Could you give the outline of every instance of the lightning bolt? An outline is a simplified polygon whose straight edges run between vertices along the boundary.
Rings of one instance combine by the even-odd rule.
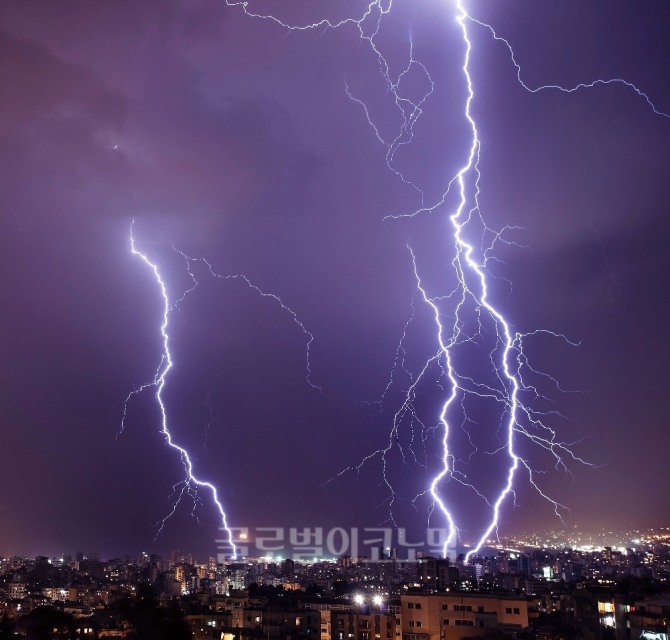
[[[357,465],[346,468],[329,481],[351,470],[356,472],[373,459],[381,458],[383,481],[390,493],[389,516],[392,521],[396,490],[386,471],[390,453],[397,448],[406,463],[410,454],[417,463],[413,434],[408,449],[399,442],[399,431],[407,419],[423,433],[419,439],[425,446],[427,430],[439,430],[438,472],[432,477],[425,491],[415,497],[430,496],[432,513],[438,512],[447,524],[448,535],[442,551],[446,557],[463,535],[458,516],[447,497],[453,482],[473,492],[489,512],[486,524],[466,556],[467,562],[499,527],[502,507],[513,494],[518,474],[524,470],[531,486],[548,502],[559,517],[565,507],[547,494],[536,481],[537,472],[521,452],[521,439],[548,452],[556,468],[568,471],[567,462],[590,464],[573,452],[574,443],[562,442],[545,420],[554,413],[536,411],[532,402],[543,397],[537,379],[553,384],[559,392],[564,391],[556,379],[532,367],[523,344],[544,335],[576,345],[561,334],[547,330],[518,333],[510,321],[492,301],[492,281],[489,263],[496,260],[494,249],[501,243],[516,245],[507,235],[514,227],[493,230],[487,226],[478,207],[481,142],[472,108],[475,92],[470,60],[473,46],[469,26],[476,25],[506,47],[520,84],[527,92],[558,91],[568,94],[605,85],[619,85],[644,99],[655,115],[670,118],[668,114],[656,107],[648,95],[622,78],[598,79],[568,87],[550,84],[532,87],[524,82],[512,45],[487,24],[470,16],[462,0],[451,2],[463,42],[462,75],[465,86],[463,114],[470,141],[462,165],[447,184],[442,196],[429,205],[417,181],[406,176],[395,164],[398,149],[412,142],[415,124],[423,113],[423,106],[432,94],[435,83],[426,66],[414,58],[412,38],[405,68],[395,78],[391,76],[390,66],[377,43],[385,16],[392,11],[393,0],[372,0],[359,16],[333,21],[326,19],[307,24],[290,24],[273,15],[253,12],[247,1],[226,0],[226,5],[239,8],[251,18],[269,21],[290,32],[353,26],[376,57],[387,91],[402,119],[396,136],[387,139],[376,125],[364,101],[356,96],[345,79],[345,91],[352,102],[360,107],[377,140],[386,148],[385,165],[418,195],[420,206],[413,212],[387,215],[384,219],[413,218],[422,214],[441,214],[448,223],[449,263],[454,282],[445,294],[432,294],[422,275],[420,257],[408,246],[419,298],[431,314],[435,329],[435,349],[415,376],[406,367],[404,341],[413,316],[405,326],[395,357],[391,377],[381,397],[382,404],[395,381],[393,374],[399,367],[410,378],[400,408],[395,412],[386,446],[365,456]],[[491,498],[477,488],[458,467],[459,458],[451,446],[458,410],[462,415],[460,428],[465,432],[475,421],[469,417],[467,408],[472,401],[500,406],[497,427],[500,445],[488,455],[505,458],[503,480]],[[427,427],[414,408],[417,390],[435,369],[448,388],[437,417],[436,427]],[[427,81],[427,90],[415,100],[401,94],[400,81],[412,69],[418,69]],[[489,377],[476,377],[462,365],[469,347],[486,353]]]
[[[451,181],[442,201],[454,183],[458,192],[458,205],[449,218],[452,227],[455,252],[452,263],[459,287],[453,323],[447,332],[442,323],[440,308],[434,298],[429,297],[421,282],[413,252],[412,257],[417,285],[425,302],[432,308],[437,329],[437,338],[452,391],[442,406],[439,418],[442,428],[442,469],[434,478],[430,486],[430,495],[448,523],[448,536],[443,549],[445,557],[455,545],[458,532],[456,521],[442,494],[443,480],[453,476],[453,458],[449,446],[450,424],[448,418],[451,406],[461,394],[472,393],[479,397],[490,396],[503,402],[505,409],[506,454],[509,464],[505,482],[492,504],[492,514],[488,526],[466,558],[479,550],[486,539],[498,525],[501,506],[513,489],[514,479],[522,460],[516,452],[514,435],[518,425],[520,383],[510,366],[510,355],[518,338],[514,338],[509,325],[501,313],[489,301],[487,280],[485,266],[475,259],[474,246],[465,239],[465,231],[473,214],[479,211],[478,197],[480,174],[478,164],[481,144],[475,120],[471,112],[474,90],[469,67],[472,47],[465,21],[468,15],[459,1],[457,21],[461,28],[465,49],[462,68],[467,88],[464,114],[471,132],[471,143],[466,162]],[[495,333],[495,341],[491,354],[491,360],[500,383],[497,390],[490,387],[483,389],[477,384],[468,387],[468,380],[460,377],[454,362],[453,350],[463,338],[464,326],[462,312],[469,303],[476,310],[479,329],[482,321],[480,314],[484,313],[492,322]],[[467,181],[474,176],[474,193],[469,197]]]
[[[466,562],[479,551],[491,534],[498,531],[501,509],[508,496],[514,493],[514,481],[520,467],[525,468],[531,486],[552,505],[557,516],[565,507],[549,496],[537,484],[532,466],[516,450],[517,437],[523,437],[549,452],[554,459],[556,467],[567,471],[565,458],[584,464],[590,464],[573,452],[572,443],[561,442],[555,433],[520,396],[527,391],[536,398],[539,394],[535,387],[524,382],[523,367],[538,374],[530,365],[523,348],[524,339],[542,332],[536,331],[529,334],[513,333],[509,320],[489,301],[489,276],[486,266],[489,256],[488,248],[482,252],[482,259],[477,258],[474,244],[466,238],[466,231],[475,215],[481,220],[478,200],[480,171],[479,166],[481,143],[471,108],[475,95],[470,67],[472,44],[468,28],[468,21],[487,29],[495,40],[503,42],[516,69],[518,83],[531,94],[548,89],[568,93],[610,84],[620,84],[632,90],[646,101],[656,115],[670,117],[655,106],[648,95],[626,80],[619,78],[577,84],[573,88],[547,84],[532,89],[522,80],[520,67],[509,42],[497,34],[491,26],[471,17],[466,10],[462,1],[458,0],[456,21],[460,25],[465,48],[462,69],[467,89],[464,114],[471,132],[471,143],[466,162],[450,182],[442,198],[431,210],[443,205],[450,190],[455,184],[458,194],[458,204],[449,218],[452,227],[455,252],[452,265],[460,287],[453,322],[446,333],[441,318],[441,311],[434,298],[430,298],[422,286],[414,254],[412,258],[417,285],[424,300],[433,309],[438,340],[451,386],[451,393],[443,404],[440,416],[442,427],[442,469],[431,482],[430,493],[448,523],[449,533],[444,548],[445,556],[459,534],[454,516],[443,499],[441,488],[445,479],[454,479],[453,457],[449,449],[450,424],[448,418],[451,407],[460,395],[473,394],[479,398],[490,397],[504,404],[503,416],[506,444],[503,448],[508,459],[506,479],[491,503],[473,488],[492,510],[489,523],[465,557]],[[481,334],[482,312],[494,326],[495,342],[490,354],[492,366],[500,383],[497,390],[462,377],[454,363],[454,351],[463,337],[463,312],[468,302],[476,310]],[[495,233],[493,242],[503,239],[500,233]],[[542,331],[555,337],[566,338],[553,332]],[[560,390],[558,382],[547,375]]]
[[[160,290],[163,302],[163,312],[160,330],[163,347],[161,357],[153,379],[130,392],[125,400],[120,430],[117,437],[123,433],[128,414],[129,403],[134,397],[151,388],[155,389],[155,397],[160,409],[161,421],[161,430],[168,445],[179,453],[185,472],[184,479],[173,486],[173,506],[167,516],[160,521],[157,536],[161,533],[170,517],[174,515],[183,498],[188,495],[193,501],[193,516],[199,500],[197,489],[203,487],[209,490],[220,517],[220,527],[224,532],[233,551],[233,557],[236,557],[236,547],[232,532],[227,523],[227,518],[216,488],[212,483],[201,480],[194,473],[193,461],[186,449],[176,444],[169,429],[166,409],[163,397],[163,392],[168,374],[173,365],[169,344],[168,324],[170,311],[180,308],[186,299],[197,289],[199,282],[192,268],[193,263],[202,263],[212,277],[223,280],[239,281],[263,298],[279,305],[298,327],[305,337],[305,355],[306,381],[314,389],[323,394],[323,389],[312,381],[311,356],[310,348],[315,338],[299,318],[296,312],[283,301],[278,295],[264,291],[243,274],[222,275],[215,272],[211,263],[204,258],[193,258],[173,246],[173,250],[185,260],[187,273],[192,284],[174,303],[170,302],[165,283],[156,264],[150,261],[146,254],[138,250],[133,231],[134,220],[130,228],[130,245],[132,254],[140,258],[152,272]],[[215,384],[221,376],[220,372],[215,378],[207,395],[206,402],[210,417],[205,434],[205,451],[210,430],[215,418],[210,400]]]
[[[152,273],[160,291],[162,299],[162,318],[160,328],[160,332],[162,339],[162,351],[160,361],[152,381],[143,385],[129,394],[124,405],[122,428],[126,418],[128,402],[136,395],[149,388],[154,388],[156,401],[160,409],[161,431],[165,439],[166,444],[178,453],[183,466],[184,478],[174,486],[175,493],[179,495],[174,502],[172,511],[161,521],[157,535],[161,533],[167,521],[175,512],[185,494],[190,495],[194,500],[194,509],[197,496],[197,490],[203,488],[209,491],[219,515],[220,527],[224,531],[232,550],[232,556],[236,559],[237,553],[234,537],[227,521],[227,517],[215,486],[211,483],[201,479],[195,475],[193,462],[187,450],[175,442],[168,425],[168,418],[163,393],[168,375],[173,366],[173,362],[170,350],[168,329],[171,306],[166,286],[157,265],[153,262],[141,251],[137,247],[133,231],[134,225],[134,220],[130,228],[130,247],[132,254],[140,258]]]

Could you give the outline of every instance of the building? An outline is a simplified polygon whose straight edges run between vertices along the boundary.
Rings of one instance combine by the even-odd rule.
[[[395,640],[400,634],[400,627],[399,620],[396,616],[378,611],[356,611],[330,611],[330,632],[332,640]]]
[[[420,582],[433,591],[445,591],[452,583],[458,581],[459,573],[457,567],[451,567],[448,559],[442,559],[431,557],[420,558],[418,565],[417,577]]]
[[[401,596],[401,610],[402,640],[456,640],[460,638],[486,635],[508,631],[517,631],[527,628],[529,624],[527,602],[525,598],[505,595],[473,594],[446,594],[406,595]]]

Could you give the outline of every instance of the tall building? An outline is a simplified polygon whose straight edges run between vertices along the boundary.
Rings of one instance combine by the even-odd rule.
[[[417,576],[418,580],[430,589],[434,591],[443,591],[447,589],[452,581],[452,573],[457,580],[458,576],[458,570],[454,567],[450,567],[450,563],[448,559],[442,559],[431,557],[425,557],[420,559],[418,565]]]

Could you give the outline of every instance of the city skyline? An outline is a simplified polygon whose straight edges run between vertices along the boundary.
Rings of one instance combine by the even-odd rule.
[[[526,548],[498,549],[471,562],[425,557],[412,562],[391,560],[381,562],[342,557],[332,562],[271,561],[219,562],[214,556],[199,560],[177,549],[166,556],[147,554],[104,561],[96,555],[88,558],[83,553],[51,560],[41,555],[33,559],[0,557],[0,629],[5,637],[163,637],[205,640],[304,638],[370,640],[373,635],[388,640],[431,640],[474,637],[580,638],[591,637],[619,640],[642,638],[663,639],[668,635],[669,528],[645,534],[643,547],[623,549]]]
[[[436,350],[431,300],[448,301],[452,259],[442,236],[455,204],[403,217],[439,200],[467,157],[471,141],[464,107],[471,77],[479,146],[479,206],[489,231],[479,236],[496,250],[488,263],[490,296],[515,333],[529,335],[519,368],[539,397],[531,405],[565,443],[566,470],[543,448],[530,447],[539,430],[515,441],[543,495],[529,487],[524,466],[502,508],[501,534],[552,527],[580,525],[663,525],[669,510],[664,397],[669,382],[666,295],[670,127],[668,7],[615,3],[606,14],[574,2],[555,7],[520,2],[486,6],[466,2],[471,52],[467,76],[462,72],[465,47],[454,3],[395,3],[379,29],[378,44],[403,93],[389,99],[377,57],[355,24],[297,32],[212,0],[180,7],[70,0],[61,4],[6,2],[0,10],[1,72],[13,90],[0,99],[3,120],[0,153],[0,217],[5,297],[2,432],[7,488],[0,498],[0,551],[38,552],[48,545],[98,548],[106,557],[130,548],[186,548],[215,554],[220,522],[207,490],[186,486],[179,455],[166,446],[154,390],[135,394],[165,364],[160,328],[166,302],[172,365],[163,396],[174,441],[192,455],[195,475],[215,486],[231,526],[324,527],[404,526],[414,539],[424,528],[447,526],[427,491],[440,468],[440,409],[449,393],[448,376],[437,365],[414,390],[412,385]],[[450,421],[457,480],[439,487],[455,510],[464,541],[476,540],[485,528],[506,467],[500,460],[505,419],[488,405],[465,405]],[[279,19],[291,25],[361,16],[365,2],[316,9],[287,2]],[[500,370],[487,370],[484,346],[464,353],[463,377],[489,392]],[[420,112],[391,156],[381,141],[402,129],[397,96],[404,95]],[[150,269],[131,252],[130,225],[137,246],[157,268],[167,289],[165,302]],[[527,90],[532,87],[626,80],[571,92]],[[479,318],[481,336],[499,331]]]

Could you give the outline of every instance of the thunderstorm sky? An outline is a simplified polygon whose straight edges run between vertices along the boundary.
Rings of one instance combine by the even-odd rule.
[[[385,145],[404,125],[375,55],[355,24],[295,32],[214,0],[181,2],[5,0],[0,6],[0,255],[2,265],[0,450],[2,454],[0,554],[96,550],[106,554],[176,547],[214,554],[218,519],[205,492],[199,505],[184,499],[156,541],[157,525],[170,511],[183,467],[160,433],[160,416],[151,391],[131,398],[120,434],[127,393],[152,380],[160,361],[162,300],[151,271],[129,250],[131,220],[137,245],[160,267],[172,303],[199,282],[169,313],[173,365],[164,395],[174,439],[192,452],[198,475],[214,482],[234,526],[373,526],[389,520],[420,533],[431,510],[425,491],[439,466],[439,409],[449,389],[437,366],[423,381],[397,435],[389,434],[407,388],[436,349],[434,322],[416,287],[410,245],[423,281],[435,296],[448,296],[453,286],[448,217],[454,201],[415,217],[387,218],[408,213],[438,201],[467,157],[471,140],[465,114],[464,43],[453,2],[395,0],[375,39],[394,79],[414,60],[398,86],[402,96],[422,105],[410,143],[399,146],[389,170]],[[570,509],[560,511],[567,526],[614,526],[668,524],[669,295],[670,118],[655,113],[645,99],[619,83],[566,93],[548,89],[533,94],[520,85],[508,49],[483,26],[469,19],[474,116],[481,141],[479,205],[490,229],[510,228],[489,263],[492,299],[518,333],[545,329],[565,335],[574,344],[539,333],[525,342],[533,370],[526,370],[540,396],[532,405],[576,454],[598,468],[568,462],[567,474],[543,450],[519,444],[543,491]],[[467,2],[468,13],[511,43],[526,86],[574,85],[621,77],[645,92],[658,111],[670,114],[670,6],[664,2],[543,2]],[[485,403],[454,424],[459,472],[489,497],[501,481],[499,417]],[[250,9],[297,25],[363,15],[367,2],[250,2]],[[501,533],[564,526],[521,473],[515,499],[504,504]],[[485,526],[486,504],[461,490],[452,493],[468,541]],[[492,385],[483,343],[463,353],[467,374]],[[386,479],[397,492],[391,505],[379,455],[355,472],[342,472],[391,442]]]

